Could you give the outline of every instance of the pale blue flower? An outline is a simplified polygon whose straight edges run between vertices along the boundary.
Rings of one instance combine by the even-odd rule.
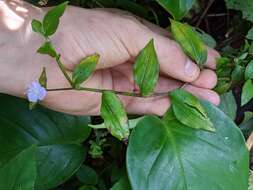
[[[45,88],[41,86],[38,82],[32,82],[27,91],[27,96],[29,101],[35,103],[44,99],[46,95],[47,92]]]

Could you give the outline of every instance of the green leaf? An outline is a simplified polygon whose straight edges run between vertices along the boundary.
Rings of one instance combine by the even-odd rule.
[[[85,156],[85,150],[80,143],[87,139],[90,134],[91,130],[88,126],[89,121],[89,117],[80,117],[63,114],[46,109],[40,106],[31,111],[27,107],[27,101],[4,95],[0,97],[0,145],[1,143],[0,152],[0,167],[1,167],[26,148],[31,146],[33,144],[37,144],[38,149],[36,155],[37,169],[36,190],[46,190],[54,187],[60,184],[69,178],[81,165]]]
[[[245,68],[238,64],[237,64],[231,74],[231,78],[232,82],[239,82],[243,80],[244,76]]]
[[[163,7],[172,15],[175,20],[181,20],[188,12],[192,7],[194,2],[194,0],[155,0]]]
[[[101,116],[104,120],[106,127],[110,132],[111,134],[121,140],[123,139],[127,139],[129,135],[129,127],[127,115],[125,111],[124,107],[122,103],[119,99],[114,93],[108,91],[104,91],[102,95],[102,102],[100,112],[101,112]]]
[[[252,40],[253,40],[253,28],[251,28],[248,32],[246,36],[247,39]]]
[[[154,45],[154,40],[152,39],[139,54],[136,59],[136,61],[134,65],[134,78],[136,83],[139,87],[142,95],[145,96],[151,95],[157,83],[159,76],[159,65],[157,56]]]
[[[217,43],[213,37],[204,31],[200,29],[196,28],[195,29],[200,39],[208,46],[212,48],[215,48],[217,45]]]
[[[244,74],[245,76],[245,80],[252,79],[253,79],[253,60],[251,61],[247,64],[246,69]]]
[[[25,149],[10,160],[7,164],[0,168],[0,189],[3,190],[34,190],[34,186],[36,177],[36,162],[35,158],[36,146],[32,146],[26,149]]]
[[[57,57],[57,54],[51,42],[46,42],[36,51],[41,54],[46,54],[54,58]]]
[[[44,17],[43,20],[43,24],[44,34],[47,38],[48,37],[54,34],[56,31],[59,24],[60,18],[63,15],[67,5],[68,5],[68,1],[65,1],[67,2],[62,3],[48,11]]]
[[[87,185],[85,185],[81,187],[77,190],[97,190],[97,188],[93,186]]]
[[[159,118],[148,116],[138,123],[137,127],[133,130],[129,139],[129,143],[127,151],[127,167],[129,179],[133,190],[152,190],[156,189],[187,190],[191,189],[195,190],[214,189],[234,190],[247,189],[248,183],[248,179],[249,165],[248,167],[249,156],[244,139],[240,131],[234,123],[222,112],[214,106],[206,102],[202,102],[203,107],[206,109],[216,129],[216,133],[211,133],[201,130],[198,131],[185,126],[177,121],[163,122]],[[143,139],[146,139],[144,144]]]
[[[128,179],[127,175],[125,175],[121,177],[119,181],[114,184],[112,188],[109,189],[111,190],[131,190],[131,186]]]
[[[236,116],[237,106],[235,98],[232,92],[233,91],[230,91],[225,93],[220,96],[221,100],[219,107],[223,112],[233,120],[235,120]]]
[[[42,87],[47,88],[47,80],[46,69],[44,66],[41,74],[39,78],[39,82]]]
[[[171,20],[171,30],[173,35],[175,39],[180,45],[185,53],[191,58],[199,65],[201,66],[202,65],[206,62],[207,58],[207,50],[204,43],[202,41],[199,37],[197,33],[193,29],[192,27],[186,24],[181,23],[173,20]]]
[[[31,23],[32,29],[33,31],[40,34],[44,36],[44,34],[43,27],[41,22],[35,19],[33,19]]]
[[[226,4],[229,9],[234,9],[242,12],[243,16],[243,18],[249,20],[249,21],[253,21],[253,11],[252,13],[253,7],[253,1],[251,0],[225,0]]]
[[[193,128],[197,129],[201,129],[209,131],[215,131],[215,127],[214,129],[212,123],[208,117],[205,110],[196,97],[182,89],[176,89],[169,94],[171,100],[173,113],[178,120],[178,121],[187,126]]]
[[[98,182],[98,176],[95,170],[90,167],[86,165],[82,165],[77,172],[76,175],[79,181],[85,184],[92,185],[96,185]]]
[[[87,57],[82,60],[81,61],[75,68],[72,75],[72,80],[75,86],[78,88],[82,82],[83,83],[86,79],[87,80],[90,75],[94,72],[97,64],[99,60],[99,56],[98,54],[94,54]]]
[[[243,86],[241,98],[241,106],[242,106],[248,103],[253,97],[253,84],[251,79],[248,79]]]

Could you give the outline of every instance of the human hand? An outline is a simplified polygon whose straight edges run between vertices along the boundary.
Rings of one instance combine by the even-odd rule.
[[[215,59],[219,54],[215,51],[208,48],[208,58],[206,66],[207,68],[200,72],[199,68],[189,59],[185,56],[178,44],[168,38],[167,32],[144,21],[142,22],[127,13],[113,10],[105,10],[101,9],[91,10],[77,8],[69,6],[61,20],[61,23],[56,35],[52,38],[56,48],[61,53],[63,62],[69,70],[73,70],[74,66],[83,58],[88,55],[95,53],[100,54],[101,58],[95,73],[84,85],[86,87],[117,90],[122,91],[132,91],[136,90],[132,74],[132,67],[135,57],[152,37],[154,40],[160,65],[161,73],[157,87],[155,92],[165,92],[179,87],[185,82],[190,83],[184,88],[194,94],[215,104],[219,104],[219,98],[217,94],[211,90],[216,84],[216,74],[210,69],[215,69]],[[23,90],[34,80],[38,77],[42,67],[46,65],[48,76],[48,88],[68,87],[68,83],[59,71],[57,66],[50,58],[46,58],[42,55],[36,55],[35,51],[32,51],[31,44],[34,48],[38,48],[41,42],[40,37],[30,32],[28,39],[25,45],[25,55],[27,55],[20,64],[22,64],[22,70],[16,76],[17,82],[10,93],[14,95]],[[94,115],[99,114],[100,100],[100,94],[88,92],[70,91],[62,92],[49,92],[46,98],[42,103],[48,107],[60,111],[73,114],[79,114]],[[121,97],[128,113],[141,114],[155,114],[162,115],[167,109],[170,103],[168,97],[156,97],[148,98],[126,97]],[[29,53],[26,51],[29,47]],[[15,65],[19,63],[11,63]]]

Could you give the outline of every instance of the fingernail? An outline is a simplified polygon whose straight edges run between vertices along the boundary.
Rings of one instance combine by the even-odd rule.
[[[194,62],[193,62],[189,59],[187,59],[187,61],[185,65],[185,74],[189,77],[195,77],[197,72],[198,72],[198,68]]]

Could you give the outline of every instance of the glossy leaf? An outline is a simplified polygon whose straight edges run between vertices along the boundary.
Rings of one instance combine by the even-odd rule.
[[[152,39],[139,54],[136,59],[134,66],[134,78],[136,83],[139,87],[142,95],[145,96],[151,95],[157,83],[159,75],[159,65],[157,56],[156,51],[154,45],[154,40]]]
[[[221,100],[219,107],[223,112],[233,120],[235,120],[236,116],[237,108],[237,106],[235,98],[232,92],[233,91],[230,91],[225,93],[220,96]]]
[[[246,67],[245,72],[245,78],[246,80],[251,79],[253,79],[253,60],[249,62]]]
[[[79,181],[85,184],[92,185],[96,185],[98,182],[98,176],[95,170],[90,167],[86,165],[82,165],[77,172],[76,175]]]
[[[0,168],[0,189],[3,190],[34,190],[34,186],[36,177],[36,161],[35,156],[36,150],[36,146],[32,146],[26,149],[25,149],[10,160],[7,164]]]
[[[194,31],[192,27],[186,24],[181,23],[173,20],[171,20],[171,30],[174,38],[180,45],[185,53],[191,58],[199,65],[201,66],[202,65],[206,62],[207,58],[207,50],[204,44],[196,32],[197,31]]]
[[[194,1],[195,0],[155,0],[163,7],[173,16],[175,20],[180,20],[186,15],[193,5]]]
[[[39,82],[42,87],[47,88],[47,80],[46,69],[44,66],[41,74],[39,78]]]
[[[44,35],[43,27],[41,22],[35,19],[33,19],[31,23],[32,29],[34,32]]]
[[[241,106],[242,106],[248,103],[253,97],[253,83],[251,79],[248,79],[243,86],[241,98]]]
[[[234,123],[222,112],[214,106],[206,102],[202,102],[202,106],[207,110],[207,113],[216,128],[216,133],[211,133],[201,130],[197,130],[187,127],[175,120],[170,120],[170,122],[162,122],[159,118],[148,116],[138,123],[137,127],[132,131],[127,151],[127,168],[130,181],[133,190],[152,190],[156,189],[187,190],[191,189],[196,190],[211,189],[228,189],[230,190],[247,189],[248,183],[248,176],[249,168],[248,166],[249,156],[244,139],[240,131]],[[143,144],[143,139],[146,139]]]
[[[101,112],[101,116],[104,120],[105,125],[108,130],[109,130],[111,134],[121,140],[123,139],[127,139],[129,135],[129,127],[127,115],[126,113],[123,105],[119,98],[113,93],[108,91],[104,91],[102,95],[102,103],[100,111]]]
[[[98,54],[94,54],[94,55],[89,56],[85,58],[77,65],[76,66],[73,72],[72,76],[72,80],[75,86],[78,88],[80,84],[87,80],[90,75],[94,72],[99,59],[99,55]]]
[[[171,100],[173,113],[174,113],[176,118],[183,124],[189,127],[197,129],[201,129],[209,131],[215,131],[215,130],[212,123],[208,117],[205,110],[198,99],[194,96],[188,92],[182,89],[176,89],[169,94]]]
[[[43,19],[43,23],[44,35],[47,37],[53,35],[56,31],[59,24],[60,18],[63,14],[65,10],[68,3],[68,1],[63,3],[59,5],[58,5],[47,12]]]
[[[48,110],[39,106],[35,109],[31,111],[27,108],[27,102],[20,99],[4,95],[0,97],[0,145],[1,143],[0,151],[1,154],[0,159],[0,167],[7,163],[11,159],[25,149],[33,144],[37,144],[38,148],[36,155],[37,171],[36,186],[36,190],[44,190],[52,188],[60,184],[70,177],[81,165],[85,156],[85,151],[81,144],[85,139],[87,139],[90,133],[90,129],[88,126],[89,118],[83,117],[72,116]]]
[[[52,42],[46,42],[36,51],[41,54],[46,54],[54,58],[57,57],[57,54],[52,44],[50,43]]]

